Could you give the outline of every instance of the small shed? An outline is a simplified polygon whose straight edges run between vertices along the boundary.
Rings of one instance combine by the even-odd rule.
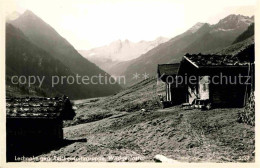
[[[32,97],[20,98],[6,98],[6,124],[7,146],[7,160],[13,160],[14,154],[15,156],[24,155],[27,151],[32,150],[37,151],[37,149],[42,148],[49,145],[58,143],[63,140],[63,120],[72,120],[75,115],[72,105],[68,97],[64,96],[65,97],[47,98]]]
[[[167,102],[172,105],[181,103],[185,97],[182,96],[183,88],[184,87],[177,87],[176,82],[176,78],[180,64],[178,63],[174,64],[158,64],[157,73],[157,88],[160,88],[160,85],[164,85],[164,90],[163,92],[159,92],[158,94],[161,98],[163,102]]]

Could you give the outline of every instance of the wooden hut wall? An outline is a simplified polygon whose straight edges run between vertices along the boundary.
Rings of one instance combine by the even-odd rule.
[[[182,103],[186,101],[186,90],[188,90],[184,87],[174,87],[174,85],[171,85],[171,93],[172,97],[171,100],[174,105],[182,104]]]
[[[211,84],[210,87],[210,99],[212,103],[215,107],[243,107],[244,105],[244,103],[246,87],[245,85],[215,85]]]
[[[33,156],[39,154],[56,146],[61,144],[63,138],[62,121],[61,119],[50,119],[44,118],[40,119],[33,118],[35,119],[29,118],[8,118],[6,123],[7,127],[6,133],[7,139],[6,154],[7,158],[7,162],[11,162],[15,161],[15,157],[29,156]]]
[[[32,143],[36,142],[40,144],[43,143],[41,144],[56,142],[63,139],[63,129],[62,131],[63,124],[62,120],[58,118],[57,119],[53,119],[41,118],[43,119],[35,118],[8,118],[6,123],[7,127],[7,138],[8,142],[16,142],[18,138],[20,143],[21,142],[25,142]]]
[[[197,85],[194,85],[188,84],[187,89],[187,102],[192,103],[193,103],[194,99],[199,98],[205,99],[209,98],[214,106],[219,107],[242,107],[244,104],[245,96],[247,95],[246,90],[246,85],[235,83],[237,84],[211,84],[212,80],[209,85],[206,85],[200,84],[201,80]],[[225,76],[232,77],[230,78],[234,79],[234,77],[238,77],[239,75],[246,76],[248,75],[248,67],[244,66],[240,66],[242,67],[220,67],[216,68],[212,67],[200,68],[194,71],[190,69],[185,72],[188,78],[193,75],[198,77],[199,76],[204,76],[202,79],[206,76],[209,76],[210,80],[213,76],[219,76],[220,78],[220,75]],[[217,83],[219,82],[221,81],[217,81]]]

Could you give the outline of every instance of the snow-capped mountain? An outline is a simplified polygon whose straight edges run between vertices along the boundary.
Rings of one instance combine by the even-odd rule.
[[[142,41],[135,43],[128,40],[118,40],[111,43],[109,45],[96,48],[88,50],[79,50],[80,53],[85,57],[89,59],[93,59],[93,57],[98,58],[108,59],[114,61],[125,61],[129,60],[134,59],[143,54],[162,43],[166,42],[168,39],[164,37],[158,37],[156,40],[152,41]]]
[[[119,62],[131,60],[136,58],[140,56],[153,48],[158,46],[158,45],[167,41],[168,41],[168,39],[164,37],[159,37],[153,41],[148,41],[132,42],[128,40],[118,40],[111,43],[109,45],[96,48],[88,50],[79,50],[79,53],[89,60],[97,65],[101,68],[106,71],[109,71],[109,68],[115,64]]]
[[[202,27],[205,23],[197,22],[199,23],[197,23],[188,30],[188,32],[194,33]]]

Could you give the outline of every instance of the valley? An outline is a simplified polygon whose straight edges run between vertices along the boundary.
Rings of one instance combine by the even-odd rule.
[[[237,113],[244,109],[214,109],[207,111],[202,111],[197,109],[189,110],[185,110],[178,106],[165,109],[161,109],[157,106],[146,106],[147,102],[153,101],[153,98],[148,96],[153,90],[153,85],[155,85],[155,80],[149,80],[136,86],[136,91],[128,89],[121,93],[113,96],[81,100],[75,101],[76,111],[76,116],[73,121],[64,123],[64,138],[73,142],[64,147],[46,153],[39,156],[53,159],[50,161],[55,161],[55,155],[64,158],[78,158],[78,161],[88,161],[92,162],[96,161],[107,162],[154,162],[154,156],[160,154],[183,163],[192,162],[254,162],[254,127],[243,124],[236,121]],[[143,102],[136,103],[132,103],[132,107],[124,110],[113,108],[120,105],[125,106],[134,99],[139,100],[142,96]],[[140,91],[146,88],[150,88],[146,94],[139,95]]]
[[[120,39],[107,45],[90,49],[77,49],[67,40],[58,33],[54,28],[31,11],[27,10],[22,14],[14,13],[6,24],[6,97],[12,99],[16,97],[42,97],[47,100],[57,97],[64,97],[60,101],[69,104],[70,110],[77,114],[69,120],[59,120],[59,130],[60,144],[55,144],[37,153],[37,157],[46,158],[44,161],[63,162],[61,161],[95,162],[155,162],[155,155],[162,155],[177,162],[185,163],[196,162],[202,163],[209,162],[214,163],[225,162],[255,162],[254,89],[251,85],[250,103],[242,108],[222,108],[195,109],[195,103],[191,102],[190,109],[184,109],[181,105],[184,101],[177,105],[169,98],[177,92],[165,83],[160,84],[155,75],[159,74],[158,65],[176,63],[174,70],[165,68],[162,72],[167,72],[169,76],[179,75],[179,64],[186,53],[197,55],[194,59],[213,69],[217,66],[227,68],[227,56],[238,60],[231,60],[230,66],[250,66],[254,67],[254,49],[255,45],[254,26],[254,17],[232,14],[220,19],[216,24],[203,23],[199,22],[184,32],[172,38],[159,37],[151,41],[144,41],[135,42]],[[40,114],[49,113],[48,108],[55,109],[54,103],[44,105],[40,102],[36,105],[31,105],[24,103],[10,105],[10,113],[17,114],[18,118],[27,115],[19,113],[36,111]],[[246,107],[252,112],[252,124],[241,123],[238,118],[240,113],[245,113]],[[123,76],[127,82],[122,84],[117,81],[116,76]],[[174,90],[167,100],[162,99],[161,95],[167,93]],[[203,53],[205,57],[214,55],[213,60],[201,59]],[[18,83],[22,76],[30,82]],[[164,102],[173,105],[168,108],[163,107]],[[247,96],[245,91],[243,102],[245,106]],[[198,93],[194,96],[194,100],[199,100]],[[239,89],[234,91],[234,95],[239,95]],[[207,88],[204,84],[202,90],[206,92]],[[190,67],[183,65],[183,71]],[[253,69],[246,74],[254,74]],[[184,96],[189,96],[189,92],[185,92]],[[31,119],[37,119],[37,113]],[[211,101],[209,97],[203,102]],[[67,111],[65,104],[62,110]],[[13,77],[17,77],[14,83]],[[184,87],[190,87],[187,83]],[[217,94],[217,100],[221,101]],[[213,63],[218,60],[218,64]],[[32,84],[32,79],[36,79]],[[73,78],[74,83],[70,83]],[[70,105],[69,98],[72,102]]]

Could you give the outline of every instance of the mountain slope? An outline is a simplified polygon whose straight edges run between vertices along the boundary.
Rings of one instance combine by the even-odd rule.
[[[166,42],[168,39],[163,37],[159,37],[153,41],[142,41],[135,43],[128,40],[122,41],[123,40],[118,40],[111,43],[109,45],[91,49],[92,50],[79,50],[79,53],[89,60],[96,64],[97,65],[104,70],[111,74],[114,74],[110,72],[110,68],[116,65],[117,63],[134,59],[145,53],[155,47],[162,43]]]
[[[234,44],[242,41],[252,36],[254,36],[254,23],[250,25],[246,31],[245,31],[240,35],[239,35],[233,43]]]
[[[229,55],[233,55],[233,56],[238,54],[239,53],[244,50],[251,47],[254,47],[255,42],[254,35],[242,41],[231,45],[220,50],[215,51],[214,53],[218,54]]]
[[[197,24],[187,31],[180,35],[175,37],[167,42],[160,45],[149,51],[138,58],[132,61],[124,73],[126,75],[127,83],[130,85],[140,80],[133,80],[133,74],[137,73],[142,74],[147,73],[151,75],[149,76],[154,76],[156,73],[157,64],[168,63],[175,63],[180,61],[184,53],[191,52],[189,53],[204,52],[210,50],[214,50],[226,47],[230,45],[242,32],[244,32],[253,21],[253,17],[248,17],[240,15],[230,15],[225,18],[221,20],[215,25],[203,24],[197,25]],[[194,27],[197,28],[194,32]]]
[[[133,67],[129,69],[141,68],[139,67],[145,66],[145,68],[149,71],[154,71],[156,67],[157,66],[151,65],[150,67],[143,64],[153,64],[151,63],[156,62],[159,64],[170,62],[167,60],[171,60],[174,62],[178,62],[178,57],[175,61],[171,59],[176,59],[175,58],[171,56],[178,54],[181,50],[183,50],[187,44],[191,44],[198,37],[203,36],[204,32],[209,30],[209,25],[204,23],[196,23],[192,28],[188,30],[184,33],[175,37],[168,41],[159,45],[156,47],[150,50],[146,53],[135,59],[128,61],[121,62],[117,64],[110,69],[111,74],[115,73],[117,75],[124,75],[129,66]],[[179,57],[183,56],[180,53]],[[128,80],[130,76],[128,74]]]
[[[205,35],[199,39],[194,43],[188,47],[186,49],[187,52],[191,52],[194,53],[209,50],[221,48],[225,47],[231,44],[234,40],[238,36],[247,29],[250,24],[254,21],[254,17],[248,17],[240,15],[236,15],[232,14],[220,20],[217,24],[213,25],[211,25],[211,29],[209,32],[205,33]]]
[[[69,42],[57,33],[51,26],[46,23],[41,19],[30,11],[27,11],[17,19],[11,22],[14,26],[20,29],[29,39],[33,43],[40,48],[44,50],[49,53],[61,62],[67,67],[75,74],[82,76],[87,76],[91,78],[99,75],[108,77],[107,78],[111,77],[94,64],[89,61],[80,55]],[[80,96],[77,98],[82,98],[104,96],[113,94],[120,90],[121,87],[117,84],[88,84],[86,85],[82,84],[83,89],[80,92]],[[103,77],[100,83],[105,83],[104,78]]]
[[[74,75],[71,71],[58,60],[53,58],[50,54],[38,47],[31,43],[27,37],[18,29],[7,23],[6,26],[6,75],[7,93],[12,96],[13,92],[8,90],[11,88],[21,89],[19,94],[28,94],[26,95],[35,94],[41,96],[55,96],[64,94],[69,96],[72,98],[78,97],[81,89],[79,85],[55,85],[53,88],[51,82],[52,78],[51,77],[56,75],[61,76],[65,76]],[[28,88],[28,83],[23,85],[17,85],[11,83],[11,76],[24,76],[28,78],[30,76],[34,76],[45,77],[41,88],[38,88],[39,82],[35,83],[33,87]],[[22,89],[26,93],[21,93]],[[37,92],[35,93],[29,93],[31,92]]]

